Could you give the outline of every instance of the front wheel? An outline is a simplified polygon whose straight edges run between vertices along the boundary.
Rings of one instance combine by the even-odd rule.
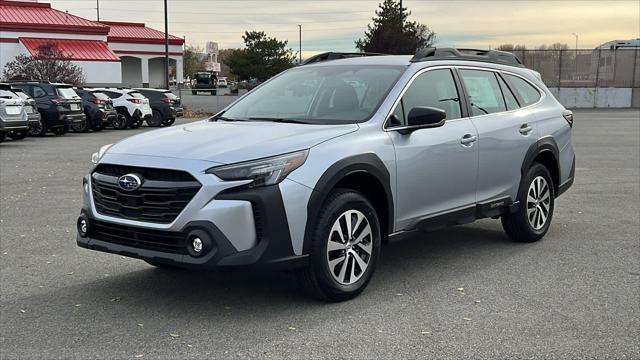
[[[505,231],[511,240],[518,242],[534,242],[539,240],[545,235],[549,228],[553,215],[555,194],[553,182],[550,174],[547,168],[543,164],[536,163],[526,172],[518,197],[520,205],[516,213],[503,215],[501,219],[502,225]]]
[[[380,252],[381,236],[379,221],[375,210],[371,204],[361,193],[350,190],[336,190],[331,194],[323,207],[316,223],[312,238],[312,246],[309,266],[298,273],[299,280],[305,289],[314,297],[327,301],[343,301],[353,298],[362,292],[370,280],[376,267]]]
[[[111,124],[113,128],[119,130],[123,130],[127,128],[128,122],[128,118],[126,114],[125,116],[125,113],[118,111],[116,117],[112,118]]]

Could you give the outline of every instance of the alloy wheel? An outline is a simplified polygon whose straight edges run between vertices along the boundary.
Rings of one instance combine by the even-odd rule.
[[[354,283],[360,279],[368,268],[371,259],[373,243],[373,235],[371,227],[365,215],[361,212],[357,210],[348,210],[340,215],[336,220],[333,225],[330,232],[327,245],[327,259],[329,270],[334,280],[343,285],[349,285]]]
[[[44,125],[43,124],[42,119],[39,119],[37,123],[33,124],[29,124],[29,127],[28,132],[30,136],[40,136],[43,130]]]
[[[550,196],[550,190],[549,185],[545,178],[541,176],[537,176],[531,183],[527,193],[527,216],[530,226],[537,231],[541,230],[545,225],[549,216],[551,199]]]

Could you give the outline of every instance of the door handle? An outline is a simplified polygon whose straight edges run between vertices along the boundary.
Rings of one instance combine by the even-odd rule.
[[[520,127],[519,132],[523,135],[529,135],[533,129],[532,127],[527,124],[524,124]]]
[[[462,145],[469,146],[476,141],[477,141],[477,136],[469,134],[465,134],[460,141]]]

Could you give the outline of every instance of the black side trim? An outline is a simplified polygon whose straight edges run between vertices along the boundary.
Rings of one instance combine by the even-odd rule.
[[[576,164],[575,155],[572,162],[572,166],[570,172],[569,179],[559,186],[558,194],[555,196],[558,197],[561,195],[565,192],[573,185],[575,177],[575,162]]]
[[[242,187],[229,189],[217,195],[214,199],[229,200],[244,200],[252,203],[254,215],[254,221],[256,225],[257,244],[255,248],[226,257],[220,261],[219,265],[230,266],[250,264],[261,264],[276,263],[296,256],[293,250],[285,208],[279,186],[271,186],[252,188]]]
[[[385,190],[385,194],[388,210],[388,227],[389,231],[393,231],[394,221],[394,205],[390,184],[390,175],[386,167],[380,158],[374,154],[362,154],[346,158],[338,161],[328,168],[318,181],[312,193],[307,206],[307,220],[303,248],[303,254],[308,254],[311,249],[311,241],[314,222],[318,215],[324,202],[331,191],[340,180],[351,174],[362,172],[372,175],[378,180]]]

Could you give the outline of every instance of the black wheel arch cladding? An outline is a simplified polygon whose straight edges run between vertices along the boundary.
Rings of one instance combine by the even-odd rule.
[[[521,169],[521,178],[522,180],[520,186],[523,186],[522,182],[525,175],[534,162],[540,155],[545,156],[551,155],[553,159],[553,165],[548,169],[551,174],[552,180],[554,183],[554,187],[555,193],[557,193],[561,177],[559,162],[559,149],[555,140],[551,137],[543,137],[530,146],[525,156]],[[548,167],[548,164],[543,164]]]
[[[307,221],[305,227],[303,249],[303,254],[309,254],[312,248],[312,241],[314,228],[314,224],[327,198],[331,192],[342,180],[351,175],[360,174],[371,176],[376,179],[384,190],[384,194],[380,194],[384,197],[387,212],[386,216],[387,220],[387,224],[381,224],[381,230],[385,229],[389,232],[393,231],[394,219],[394,205],[393,196],[390,183],[390,175],[386,167],[380,158],[376,154],[369,153],[348,157],[338,161],[329,167],[318,180],[307,205]],[[381,218],[381,213],[377,215]],[[387,235],[383,233],[382,236]]]

